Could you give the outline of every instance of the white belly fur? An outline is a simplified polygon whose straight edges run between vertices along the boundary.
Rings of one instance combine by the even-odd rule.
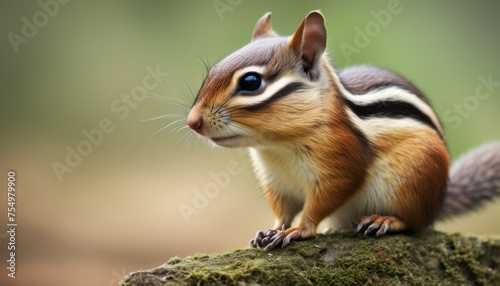
[[[386,158],[378,158],[374,163],[373,167],[371,168],[369,178],[362,188],[358,192],[356,196],[352,198],[338,210],[330,216],[333,224],[328,226],[333,230],[351,229],[354,225],[358,223],[361,217],[374,214],[381,215],[396,215],[395,198],[396,191],[400,186],[403,180],[396,174],[389,173],[391,162]]]
[[[370,169],[368,179],[356,195],[352,198],[339,209],[330,215],[332,223],[328,223],[328,227],[334,230],[351,229],[363,216],[375,214],[380,215],[396,215],[395,200],[395,193],[402,183],[402,179],[397,174],[389,172],[391,163],[386,157],[384,158],[377,158]],[[305,202],[308,193],[312,191],[317,178],[314,171],[314,166],[308,165],[306,160],[301,159],[301,156],[295,156],[283,150],[273,150],[272,155],[261,153],[254,149],[251,152],[251,156],[257,175],[262,182],[275,191],[286,196],[291,196]]]
[[[314,166],[309,165],[310,160],[305,160],[301,156],[297,156],[294,150],[277,148],[269,152],[260,152],[251,148],[251,156],[254,166],[255,171],[261,182],[275,191],[285,196],[290,196],[305,202],[308,193],[312,191],[314,187],[314,183],[317,179],[313,170]]]

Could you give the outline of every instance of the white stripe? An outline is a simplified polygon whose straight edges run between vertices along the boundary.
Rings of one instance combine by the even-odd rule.
[[[359,128],[361,132],[367,136],[370,141],[375,142],[376,138],[380,135],[387,134],[389,130],[400,129],[413,129],[411,128],[419,129],[426,128],[430,130],[435,131],[436,130],[426,124],[424,124],[417,120],[412,118],[392,118],[376,117],[365,119],[361,119],[354,113],[350,109],[346,109],[347,114],[353,123]]]
[[[233,84],[237,84],[238,81],[241,75],[242,75],[249,72],[254,72],[259,74],[263,74],[265,71],[265,67],[263,66],[247,66],[249,67],[242,68],[235,72],[234,73],[232,78]]]
[[[409,103],[415,107],[430,118],[441,134],[443,133],[440,122],[437,116],[431,107],[416,95],[404,89],[394,86],[382,89],[371,91],[365,94],[359,95],[354,95],[350,93],[342,87],[343,91],[345,97],[352,102],[357,105],[364,106],[369,105],[373,103],[386,101],[390,100],[395,101],[399,101]],[[396,120],[400,121],[406,118],[398,118]],[[366,120],[372,120],[371,118]],[[411,120],[415,122],[417,121]]]
[[[265,91],[258,95],[251,95],[235,96],[233,100],[232,99],[232,104],[246,106],[251,106],[256,105],[265,101],[272,97],[276,93],[281,89],[290,83],[295,82],[296,78],[289,76],[284,76],[269,86],[264,80],[264,87]],[[240,76],[248,72],[256,72],[262,75],[264,68],[256,66],[252,66],[240,70],[234,74],[233,79],[233,84],[237,86]]]

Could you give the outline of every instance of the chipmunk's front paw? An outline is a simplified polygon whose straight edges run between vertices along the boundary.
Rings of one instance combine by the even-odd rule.
[[[250,245],[254,248],[264,248],[271,243],[272,237],[279,231],[271,229],[265,232],[261,231],[258,231],[255,237],[255,238],[250,241]]]
[[[265,233],[259,231],[256,236],[251,242],[251,246],[257,248],[262,248],[267,251],[275,248],[279,246],[283,248],[287,246],[292,240],[296,240],[308,237],[312,235],[310,231],[299,227],[286,229],[285,230],[283,225],[282,230],[269,230]]]
[[[290,228],[292,229],[278,231],[271,239],[271,242],[263,249],[267,251],[273,249],[276,247],[281,245],[282,248],[286,247],[293,240],[297,240],[301,238],[301,233],[302,233],[301,229],[295,228]]]

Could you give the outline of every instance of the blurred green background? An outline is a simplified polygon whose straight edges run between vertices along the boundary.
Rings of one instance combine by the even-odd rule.
[[[1,129],[0,172],[4,186],[0,187],[0,231],[6,233],[6,192],[7,172],[14,169],[17,174],[17,279],[6,278],[7,241],[4,235],[0,236],[0,285],[115,285],[123,275],[135,270],[155,267],[174,256],[184,256],[198,252],[219,252],[245,246],[256,230],[269,228],[273,222],[272,213],[261,193],[244,150],[225,150],[212,147],[183,128],[183,120],[205,73],[202,61],[212,64],[249,41],[255,22],[267,11],[273,11],[273,27],[282,35],[291,35],[309,10],[321,9],[327,20],[329,53],[337,68],[363,63],[389,68],[406,76],[427,94],[443,121],[452,158],[482,143],[500,139],[500,85],[491,84],[488,99],[475,98],[479,77],[500,83],[499,1],[398,1],[297,1],[248,1],[244,0],[188,1],[70,1],[66,4],[50,0],[39,1],[1,1],[1,76],[0,123]],[[437,229],[449,232],[499,234],[500,201],[479,212],[436,225]],[[197,201],[196,190],[202,190],[215,182],[210,172],[217,173],[226,170],[228,163],[236,164],[242,171],[231,177],[227,186],[219,186],[218,193],[206,201]],[[58,177],[53,166],[58,163],[67,165],[68,149],[77,149],[89,155],[70,159],[73,165]],[[376,22],[380,10],[387,10],[395,4],[399,13],[392,13],[389,21]],[[355,39],[358,29],[370,34],[361,46]],[[103,119],[109,123],[101,137],[94,131]],[[94,134],[95,145],[86,145],[85,131]],[[139,97],[141,87],[148,88],[148,98]],[[357,49],[351,55],[344,51],[349,45]],[[155,79],[147,69],[158,70]],[[456,108],[459,104],[466,107],[461,114]],[[158,120],[144,121],[162,115],[169,115]],[[172,123],[165,131],[156,132]],[[181,209],[191,213],[183,215]]]

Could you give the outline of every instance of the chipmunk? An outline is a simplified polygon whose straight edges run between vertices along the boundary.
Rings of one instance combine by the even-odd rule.
[[[278,246],[285,247],[293,240],[314,237],[319,223],[328,217],[333,218],[333,230],[349,229],[358,221],[355,233],[382,235],[386,233],[404,231],[419,232],[430,226],[436,219],[464,212],[500,194],[500,142],[486,145],[461,158],[452,168],[449,176],[449,156],[441,123],[425,95],[406,79],[387,70],[371,66],[354,66],[336,72],[326,54],[326,32],[323,15],[318,11],[313,11],[306,16],[292,36],[280,37],[273,31],[270,20],[271,13],[266,13],[256,24],[251,42],[214,65],[206,77],[188,114],[187,123],[190,128],[219,146],[233,148],[245,147],[249,149],[255,172],[276,217],[273,228],[266,232],[259,231],[251,242],[252,246],[269,250]],[[292,228],[292,222],[301,210],[302,214],[299,225]]]

